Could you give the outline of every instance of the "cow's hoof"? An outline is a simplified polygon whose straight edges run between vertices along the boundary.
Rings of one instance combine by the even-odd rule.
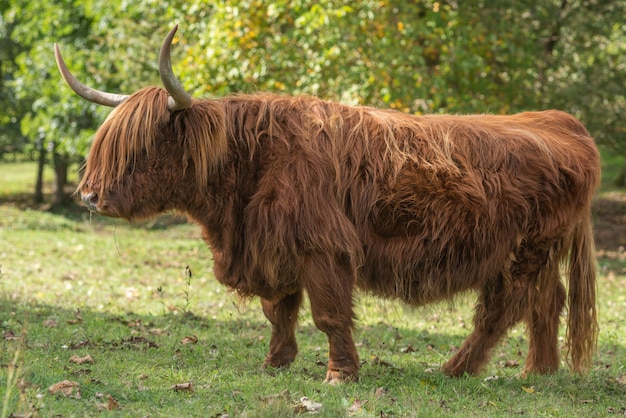
[[[339,370],[328,370],[324,383],[332,385],[336,385],[344,383],[357,382],[358,380],[358,375],[356,374],[349,373],[345,371]]]
[[[262,367],[265,368],[269,367],[278,369],[283,368],[287,368],[294,361],[297,351],[298,350],[285,350],[282,352],[267,355]]]

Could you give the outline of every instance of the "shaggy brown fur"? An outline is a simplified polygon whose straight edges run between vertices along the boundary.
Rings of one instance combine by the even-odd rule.
[[[566,291],[559,274],[559,263],[568,262],[568,359],[574,371],[584,371],[590,366],[598,329],[596,320],[594,255],[590,216],[591,199],[599,179],[599,157],[593,139],[574,117],[558,111],[531,112],[510,116],[417,116],[365,107],[352,107],[304,96],[290,97],[263,94],[194,101],[190,108],[171,114],[167,109],[167,92],[152,87],[136,93],[114,111],[96,134],[79,190],[94,209],[107,215],[132,219],[151,216],[167,210],[182,210],[202,226],[204,238],[214,254],[216,279],[246,296],[261,296],[264,313],[273,326],[267,365],[277,367],[291,364],[297,353],[295,326],[304,291],[308,293],[316,326],[328,335],[330,348],[327,381],[357,379],[359,363],[352,337],[354,286],[378,295],[400,299],[415,307],[473,289],[480,295],[474,318],[474,330],[458,352],[443,367],[452,376],[479,372],[489,358],[489,352],[510,327],[522,320],[527,323],[530,345],[524,372],[553,372],[559,367],[558,331],[559,317],[566,303]]]

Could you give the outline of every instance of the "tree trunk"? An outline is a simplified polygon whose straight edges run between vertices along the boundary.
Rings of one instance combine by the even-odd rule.
[[[65,193],[65,187],[67,183],[68,164],[68,157],[55,151],[53,153],[53,159],[55,176],[54,183],[53,199],[52,206],[54,207],[65,206],[71,202],[71,197]]]
[[[43,143],[39,143],[37,148],[39,152],[38,158],[37,173],[35,189],[34,196],[34,203],[39,204],[43,203],[44,199],[43,194],[43,174],[45,165],[46,157],[46,148]]]

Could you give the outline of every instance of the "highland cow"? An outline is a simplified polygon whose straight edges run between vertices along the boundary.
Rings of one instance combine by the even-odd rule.
[[[528,112],[509,116],[477,115],[413,115],[368,107],[344,105],[312,97],[269,94],[236,95],[217,99],[192,99],[173,74],[169,54],[176,27],[165,37],[158,64],[164,88],[148,87],[126,97],[85,87],[68,71],[55,44],[58,67],[71,88],[90,101],[116,107],[95,135],[78,190],[89,209],[104,215],[134,220],[173,210],[183,212],[202,227],[203,237],[213,253],[216,279],[243,296],[260,296],[263,310],[273,329],[265,366],[288,367],[298,352],[295,329],[304,291],[308,295],[315,325],[329,337],[328,382],[358,379],[359,362],[352,334],[355,319],[353,304],[356,288],[384,297],[400,299],[413,307],[447,299],[471,289],[478,293],[473,332],[442,369],[449,376],[479,373],[489,358],[490,351],[514,324],[524,320],[530,342],[523,373],[553,373],[560,365],[558,342],[559,317],[567,303],[567,362],[576,373],[589,369],[597,337],[595,267],[590,208],[600,174],[598,150],[586,129],[574,117],[559,111]],[[558,270],[562,261],[568,265],[567,291]]]

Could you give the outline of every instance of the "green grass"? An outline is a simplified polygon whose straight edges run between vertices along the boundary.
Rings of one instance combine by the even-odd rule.
[[[271,331],[256,299],[243,303],[213,279],[210,253],[200,238],[198,228],[171,216],[137,226],[105,219],[79,210],[53,214],[10,204],[10,194],[30,191],[28,184],[34,176],[33,164],[0,165],[0,193],[4,203],[0,207],[0,386],[1,417],[14,416],[216,416],[283,417],[305,412],[302,397],[323,405],[317,416],[396,416],[523,416],[588,417],[623,416],[626,406],[626,251],[615,249],[599,262],[599,300],[601,333],[593,369],[587,377],[570,374],[566,368],[551,376],[518,377],[527,347],[523,326],[515,327],[496,349],[487,370],[479,376],[451,380],[438,369],[471,330],[473,294],[451,302],[416,310],[361,294],[356,308],[359,319],[355,337],[363,365],[358,383],[333,386],[321,383],[325,375],[328,345],[325,336],[314,327],[308,307],[302,310],[298,336],[300,355],[288,370],[260,370]],[[50,393],[49,387],[66,379],[78,383],[81,396]],[[93,363],[76,364],[71,357],[91,355]],[[192,389],[176,389],[176,385],[191,383]]]

